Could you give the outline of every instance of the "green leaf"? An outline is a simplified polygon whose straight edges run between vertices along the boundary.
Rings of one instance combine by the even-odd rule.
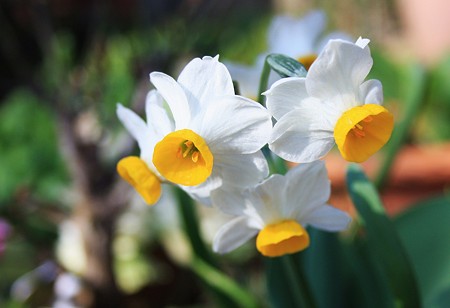
[[[343,253],[349,269],[349,275],[347,285],[341,287],[347,291],[346,296],[346,302],[334,306],[338,307],[355,307],[376,308],[380,307],[389,308],[395,307],[395,302],[387,280],[387,275],[384,273],[376,255],[370,249],[365,239],[355,238],[352,242],[344,246]],[[321,306],[324,307],[332,307],[330,306]],[[337,284],[342,283],[338,281]]]
[[[358,165],[352,164],[347,171],[347,186],[352,200],[365,226],[368,246],[379,262],[387,277],[391,288],[398,302],[404,307],[421,307],[421,302],[418,288],[413,270],[410,261],[401,241],[393,224],[386,215],[382,203],[374,186],[367,178],[361,169]]]
[[[424,306],[429,307],[447,307],[450,299],[450,245],[447,244],[450,237],[450,225],[448,222],[450,215],[450,197],[445,196],[428,200],[412,206],[410,210],[395,218],[394,222],[397,228],[399,235],[412,262],[412,264],[417,274],[419,284],[423,294]]]
[[[287,77],[306,77],[307,71],[301,63],[294,59],[281,54],[271,54],[267,56],[266,60],[272,69],[279,74],[282,78]]]
[[[396,123],[391,137],[385,148],[386,155],[375,182],[377,187],[380,189],[385,185],[388,179],[390,170],[396,156],[408,138],[412,125],[415,123],[417,116],[421,110],[430,89],[430,81],[428,72],[424,68],[416,64],[410,67],[405,71],[405,75],[402,87],[405,93],[403,99],[405,103],[404,109],[402,113],[403,117]]]
[[[301,263],[299,262],[302,260],[301,256],[302,252],[294,254],[285,255],[281,257],[271,258],[265,258],[265,265],[266,271],[268,292],[272,307],[304,307],[313,308],[317,306],[316,300],[313,295],[309,282],[305,274]]]
[[[245,289],[235,283],[235,281],[206,262],[197,257],[194,257],[190,265],[192,270],[207,284],[213,289],[215,290],[216,294],[221,294],[228,297],[227,305],[223,306],[231,305],[235,307],[243,307],[247,308],[258,307],[259,305],[258,301]]]
[[[348,298],[345,293],[346,285],[345,285],[347,266],[344,262],[342,254],[342,247],[339,241],[336,233],[326,232],[310,228],[308,232],[310,236],[310,245],[301,255],[304,268],[305,274],[310,283],[313,294],[317,301],[318,307],[348,307]]]
[[[186,192],[179,188],[175,190],[178,200],[178,209],[184,230],[188,238],[194,256],[190,264],[191,268],[203,281],[213,294],[218,306],[223,307],[258,307],[257,302],[250,293],[248,293],[231,279],[225,276],[219,269],[218,262],[204,242],[200,232],[198,217],[194,201],[190,197]]]
[[[265,258],[264,263],[266,272],[267,286],[268,291],[269,299],[271,303],[271,307],[295,307],[296,303],[290,292],[290,287],[288,281],[284,277],[284,271],[282,263],[278,259],[274,258]]]

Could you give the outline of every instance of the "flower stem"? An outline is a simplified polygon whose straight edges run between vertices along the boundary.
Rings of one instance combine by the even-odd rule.
[[[316,306],[309,287],[299,263],[294,259],[295,255],[286,255],[280,258],[282,263],[283,269],[287,278],[289,282],[288,284],[290,287],[290,292],[293,298],[296,303],[296,307],[312,308]]]
[[[410,129],[428,94],[430,86],[430,80],[429,75],[424,68],[418,66],[413,68],[411,76],[411,80],[408,84],[408,88],[409,89],[408,95],[405,99],[406,104],[406,108],[403,119],[396,125],[386,150],[386,155],[383,163],[375,180],[375,186],[380,190],[383,188],[388,180],[390,170],[395,160],[397,154],[407,139]]]
[[[180,216],[182,223],[183,228],[188,236],[193,253],[199,258],[210,265],[217,267],[217,263],[208,249],[202,238],[200,234],[199,224],[196,210],[195,205],[193,201],[188,194],[181,189],[176,187],[176,193],[178,201],[177,203]]]
[[[209,285],[229,296],[233,301],[233,306],[249,308],[258,307],[259,305],[256,299],[244,289],[238,285],[231,279],[227,276],[199,258],[194,257],[191,264],[191,267],[195,273]]]
[[[179,188],[176,188],[176,193],[178,200],[178,209],[184,230],[188,237],[192,249],[193,255],[190,265],[191,270],[197,274],[202,281],[206,283],[213,295],[219,307],[239,307],[243,308],[250,307],[258,307],[256,299],[248,292],[220,271],[216,260],[209,250],[201,237],[196,209],[193,201],[188,194]]]
[[[267,88],[268,84],[268,80],[270,75],[271,70],[270,66],[267,61],[267,57],[266,57],[260,79],[258,91],[258,101],[261,105],[265,106],[264,97],[262,94]]]

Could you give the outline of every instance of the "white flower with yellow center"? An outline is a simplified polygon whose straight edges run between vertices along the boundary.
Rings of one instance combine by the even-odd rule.
[[[255,65],[249,66],[229,62],[225,63],[232,76],[239,84],[242,95],[255,98],[259,95],[258,90],[259,80],[264,64],[265,58],[268,54],[275,53],[282,54],[296,59],[300,62],[308,69],[315,59],[320,51],[330,39],[341,38],[347,40],[351,40],[349,35],[339,32],[333,32],[324,36],[326,21],[326,14],[322,11],[317,10],[309,13],[301,18],[296,18],[288,15],[274,17],[269,27],[267,40],[268,50],[257,58]],[[280,78],[272,74],[270,80],[269,85]]]
[[[164,180],[153,164],[152,160],[154,147],[159,140],[166,134],[173,130],[174,125],[163,106],[163,100],[156,90],[153,90],[148,93],[145,107],[146,111],[147,123],[131,110],[118,104],[117,109],[117,115],[123,124],[138,143],[141,152],[140,157],[134,156],[129,156],[121,159],[117,165],[117,170],[120,176],[136,189],[147,204],[152,205],[158,201],[161,195],[161,184]]]
[[[214,239],[213,250],[219,253],[226,253],[235,249],[257,234],[256,245],[259,252],[265,256],[274,257],[297,252],[306,249],[309,245],[309,235],[305,228],[309,225],[313,227],[329,231],[337,231],[344,230],[348,225],[351,219],[348,214],[327,204],[330,194],[330,185],[325,166],[321,160],[313,163],[299,165],[287,172],[285,176],[276,174],[271,176],[263,182],[253,187],[240,192],[234,192],[218,189],[212,193],[213,204],[223,211],[236,217],[219,229]]]
[[[159,174],[167,180],[180,185],[197,199],[206,198],[210,191],[225,183],[236,187],[252,185],[268,175],[267,163],[260,150],[269,140],[272,128],[271,117],[266,109],[250,99],[235,95],[231,78],[225,66],[218,61],[218,57],[204,57],[203,59],[197,58],[188,63],[177,80],[163,73],[154,72],[149,75],[151,81],[170,109],[174,122],[173,128],[160,139],[154,147],[152,161]]]
[[[364,81],[370,70],[373,63],[368,45],[369,40],[360,38],[356,43],[352,43],[340,40],[331,40],[308,71],[306,78],[287,78],[279,80],[265,93],[267,107],[277,122],[274,128],[269,147],[274,153],[287,160],[295,162],[310,162],[321,158],[331,150],[335,143],[344,159],[354,162],[363,162],[380,149],[389,139],[393,129],[393,115],[381,105],[383,101],[382,84],[377,80],[370,80]]]

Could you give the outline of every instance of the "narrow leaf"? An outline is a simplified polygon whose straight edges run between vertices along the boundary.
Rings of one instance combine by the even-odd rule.
[[[307,71],[301,63],[294,59],[281,54],[271,54],[267,56],[266,60],[272,69],[279,74],[282,78],[287,77],[306,77]]]
[[[428,200],[415,205],[411,206],[410,210],[397,217],[394,221],[401,239],[409,255],[417,275],[419,284],[423,294],[424,307],[447,307],[450,300],[450,245],[447,244],[450,237],[450,225],[448,222],[450,215],[450,196],[442,196]]]
[[[359,166],[353,164],[348,167],[347,174],[347,186],[352,200],[365,226],[369,248],[376,257],[385,273],[388,278],[390,286],[398,302],[404,307],[421,307],[421,301],[415,276],[410,262],[394,226],[390,220],[386,215],[382,203],[374,186],[367,178]]]

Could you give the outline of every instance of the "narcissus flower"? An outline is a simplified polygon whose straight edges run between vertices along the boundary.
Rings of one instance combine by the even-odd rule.
[[[248,97],[256,97],[259,95],[258,90],[260,74],[261,74],[265,58],[268,54],[277,53],[285,55],[296,59],[300,62],[308,69],[327,42],[331,39],[341,38],[347,40],[351,40],[349,35],[339,32],[334,32],[324,35],[326,23],[326,14],[322,11],[317,10],[309,13],[301,18],[296,18],[285,15],[275,16],[272,21],[269,27],[267,41],[268,48],[266,52],[258,56],[256,63],[252,66],[246,66],[235,63],[227,62],[226,65],[230,71],[232,78],[238,81],[242,94]],[[279,79],[274,73],[271,77],[270,84]]]
[[[117,109],[117,113],[118,117],[130,133],[138,143],[141,152],[140,157],[134,156],[129,156],[121,159],[117,165],[117,170],[120,176],[136,189],[147,204],[152,205],[158,201],[161,195],[161,183],[164,179],[155,168],[152,161],[153,151],[156,144],[164,135],[173,130],[173,122],[169,117],[163,106],[163,101],[157,91],[153,90],[147,95],[146,104],[146,111],[147,123],[131,110],[118,104]]]
[[[335,143],[344,159],[353,162],[363,162],[380,149],[390,138],[393,128],[393,115],[381,105],[383,101],[382,84],[377,80],[370,80],[364,81],[370,70],[373,63],[368,45],[369,40],[359,38],[355,44],[340,40],[330,40],[308,72],[306,78],[287,78],[277,81],[265,94],[267,98],[266,104],[273,117],[277,120],[269,146],[272,151],[284,159],[295,162],[309,162],[319,159],[329,152]]]
[[[330,185],[323,161],[318,161],[313,163],[299,165],[292,169],[284,176],[278,174],[272,175],[265,181],[253,187],[240,192],[236,191],[232,192],[226,190],[218,189],[212,193],[213,204],[223,211],[236,217],[219,229],[214,239],[213,248],[215,252],[226,253],[235,249],[257,234],[256,247],[261,254],[270,257],[275,257],[293,253],[306,249],[309,245],[310,240],[306,227],[310,225],[317,228],[329,231],[339,231],[345,229],[351,220],[348,214],[327,204],[330,194]]]
[[[152,162],[159,174],[166,179],[182,186],[193,195],[201,198],[225,182],[235,186],[247,186],[255,183],[268,175],[267,164],[260,150],[269,140],[272,128],[271,117],[266,109],[250,99],[235,95],[231,78],[225,66],[218,61],[218,57],[204,57],[203,59],[197,58],[188,63],[177,80],[163,73],[157,72],[150,73],[150,80],[168,105],[175,124],[156,144],[153,151]]]

